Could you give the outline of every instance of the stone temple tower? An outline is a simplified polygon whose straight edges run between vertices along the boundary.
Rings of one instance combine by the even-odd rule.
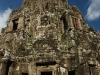
[[[22,7],[17,9],[13,10],[8,20],[8,22],[7,27],[3,28],[0,37],[0,75],[48,75],[80,75],[100,75],[100,58],[99,60],[100,52],[100,34],[86,24],[82,15],[79,9],[75,6],[70,6],[68,5],[68,1],[64,0],[23,0]]]

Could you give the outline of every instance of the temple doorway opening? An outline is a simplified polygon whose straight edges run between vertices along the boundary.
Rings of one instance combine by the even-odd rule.
[[[28,73],[22,73],[22,75],[28,75]]]
[[[7,66],[6,64],[6,71],[5,75],[8,75],[9,69],[9,68],[11,65],[13,61],[9,60],[7,61],[6,62]]]
[[[76,71],[68,71],[68,75],[76,75],[75,72]]]
[[[47,71],[49,72],[41,72],[41,75],[52,75],[52,71]]]

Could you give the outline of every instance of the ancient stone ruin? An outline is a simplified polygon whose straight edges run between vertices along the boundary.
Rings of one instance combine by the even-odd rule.
[[[0,75],[100,75],[100,33],[96,32],[93,28],[89,27],[85,22],[83,17],[79,9],[75,6],[70,6],[66,0],[23,0],[22,7],[17,9],[13,10],[9,18],[8,22],[7,27],[3,28],[1,32],[2,32],[0,36]]]

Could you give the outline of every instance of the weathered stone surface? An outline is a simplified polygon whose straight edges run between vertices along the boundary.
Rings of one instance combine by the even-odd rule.
[[[7,26],[3,30],[2,28],[2,32],[0,35],[0,75],[41,75],[45,74],[56,75],[81,75],[79,74],[86,75],[99,75],[100,73],[100,57],[99,59],[100,53],[100,33],[96,32],[93,28],[89,27],[85,22],[83,17],[79,9],[75,6],[69,6],[67,1],[65,0],[23,0],[23,2],[22,7],[17,9],[13,10],[9,18]]]

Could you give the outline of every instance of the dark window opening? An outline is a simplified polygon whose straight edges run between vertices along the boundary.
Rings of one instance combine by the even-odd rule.
[[[16,30],[18,26],[18,19],[16,19],[12,21],[13,23],[13,30]]]
[[[68,26],[68,24],[66,18],[64,16],[63,20],[64,26],[64,30],[67,30]]]
[[[49,9],[49,3],[47,3],[45,8],[48,9]]]
[[[64,27],[63,26],[64,31],[68,29],[68,22],[66,16],[67,18],[66,12],[67,14],[66,10],[65,13],[64,11],[60,19],[61,20],[63,21]]]
[[[37,61],[36,66],[43,66],[54,65],[56,64],[56,61],[53,61],[49,62],[38,62]]]
[[[11,67],[12,61],[8,60],[9,61],[5,62],[7,64],[6,68],[6,72],[5,75],[8,75],[9,69],[10,65]]]
[[[22,75],[28,75],[28,73],[22,73]]]
[[[50,72],[41,72],[41,75],[52,75],[52,71],[48,71]]]
[[[76,71],[68,71],[68,75],[76,75],[75,72]]]

